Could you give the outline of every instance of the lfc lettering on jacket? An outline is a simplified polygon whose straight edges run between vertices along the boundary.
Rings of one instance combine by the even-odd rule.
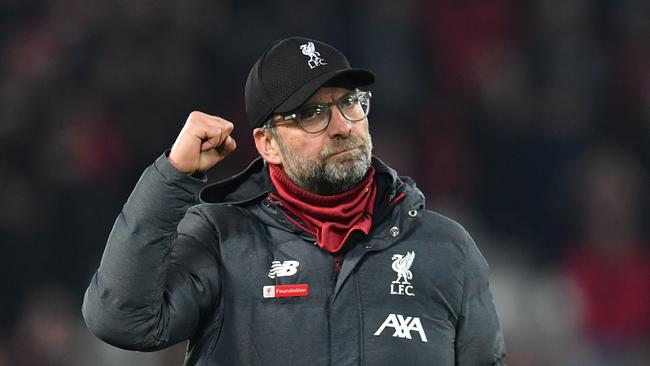
[[[416,296],[413,292],[413,286],[409,284],[398,284],[392,283],[390,287],[390,294],[395,295],[399,295]]]

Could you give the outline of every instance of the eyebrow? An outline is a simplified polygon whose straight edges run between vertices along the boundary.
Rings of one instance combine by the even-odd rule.
[[[330,102],[341,98],[342,97],[352,93],[356,91],[354,90],[349,90],[345,92],[337,96],[336,96],[329,101],[321,100],[313,100],[311,99],[304,103],[305,106],[316,104],[323,104],[330,103]],[[332,94],[329,95],[332,96]]]

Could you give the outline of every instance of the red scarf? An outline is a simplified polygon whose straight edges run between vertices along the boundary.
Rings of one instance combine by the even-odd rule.
[[[271,193],[272,198],[280,202],[282,208],[303,222],[307,227],[292,219],[290,215],[286,215],[292,222],[305,231],[315,236],[320,248],[331,253],[336,253],[341,250],[353,231],[358,230],[367,235],[371,230],[374,204],[377,190],[374,178],[374,167],[370,167],[364,179],[358,184],[346,192],[331,196],[323,196],[306,191],[291,181],[279,165],[269,164],[270,177],[279,195]]]

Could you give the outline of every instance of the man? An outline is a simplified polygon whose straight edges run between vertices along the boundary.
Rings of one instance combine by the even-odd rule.
[[[294,37],[277,42],[253,66],[246,84],[246,107],[259,157],[244,171],[228,180],[204,187],[205,171],[217,164],[236,148],[232,123],[218,117],[192,111],[170,152],[157,159],[144,173],[116,221],[99,268],[86,293],[82,312],[91,331],[103,340],[124,349],[152,351],[189,339],[185,365],[505,365],[505,349],[488,285],[487,265],[468,233],[459,224],[424,208],[424,197],[409,178],[403,178],[371,154],[372,146],[368,121],[371,93],[358,89],[375,81],[372,72],[351,68],[345,56],[331,46],[315,40]]]

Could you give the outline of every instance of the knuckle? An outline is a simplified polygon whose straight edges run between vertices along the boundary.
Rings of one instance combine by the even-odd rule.
[[[188,122],[196,121],[202,118],[204,114],[201,112],[197,111],[193,111],[189,114],[188,118]]]
[[[227,120],[220,117],[216,117],[216,125],[220,128],[227,132],[229,132],[233,130],[234,126],[232,123]]]

